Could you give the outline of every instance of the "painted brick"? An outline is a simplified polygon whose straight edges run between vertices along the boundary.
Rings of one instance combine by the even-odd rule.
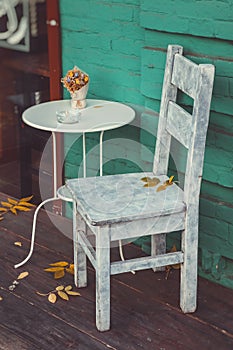
[[[219,1],[207,0],[201,1],[169,0],[165,2],[162,0],[153,1],[149,0],[141,0],[141,7],[142,11],[148,11],[162,13],[168,13],[175,14],[175,16],[180,15],[188,17],[193,17],[210,19],[215,18],[226,20],[231,20],[232,16],[233,6],[231,1]]]
[[[106,19],[110,21],[114,20],[131,21],[133,20],[134,12],[134,6],[129,4],[119,3],[106,2],[86,0],[84,1],[80,0],[78,1],[68,0],[64,0],[60,2],[60,13],[72,16],[75,16],[83,18],[87,17],[91,18],[95,18]]]
[[[227,151],[232,152],[233,146],[233,133],[229,132],[229,128],[228,127],[228,132],[226,132],[222,129],[214,128],[216,127],[212,127],[211,128],[212,124],[209,128],[207,139],[207,144],[211,146],[220,149],[218,150],[223,150]],[[219,115],[218,118],[222,117],[224,116]],[[210,120],[212,121],[213,118]],[[213,117],[213,113],[212,116]]]
[[[227,167],[231,168],[233,163],[233,155],[232,151],[230,152],[224,150],[219,148],[213,148],[208,147],[207,149],[206,147],[205,157],[205,161],[210,164],[217,166],[223,167]]]
[[[233,204],[233,190],[226,187],[221,186],[218,184],[210,182],[204,179],[202,182],[201,191],[201,193],[205,196],[207,196],[211,194],[211,196],[217,200],[229,203],[229,204]]]
[[[229,225],[229,242],[233,247],[233,225]],[[233,208],[231,208],[232,210],[233,212]],[[231,214],[232,216],[232,213]]]
[[[132,23],[128,21],[124,22],[117,20],[112,21],[102,18],[102,21],[99,21],[99,18],[91,18],[74,16],[72,17],[69,15],[62,15],[61,19],[63,26],[63,31],[72,31],[78,33],[76,34],[82,33],[87,35],[93,33],[101,33],[105,38],[109,37],[114,38],[114,36],[119,38],[124,36],[127,31],[127,37],[129,38],[144,39],[144,32],[142,28],[138,24],[134,22]],[[106,27],[108,27],[108,31],[103,30]]]
[[[203,173],[203,178],[208,181],[216,183],[225,187],[233,188],[233,173],[229,163],[229,167],[223,167],[219,166],[217,167],[214,165],[209,164],[205,163]]]
[[[186,53],[201,55],[204,57],[215,57],[220,59],[227,58],[229,59],[229,64],[233,64],[232,63],[233,50],[231,41],[221,40],[217,39],[213,40],[209,40],[208,38],[192,36],[186,34],[184,35],[177,33],[162,32],[158,31],[146,30],[145,33],[145,42],[147,46],[152,47],[156,47],[165,50],[169,44],[176,44],[178,43],[184,47]],[[224,71],[225,65],[223,61],[222,70]],[[226,73],[225,76],[229,76]]]
[[[227,242],[226,242],[219,237],[217,236],[215,236],[205,232],[203,229],[202,232],[199,237],[200,247],[207,249],[210,251],[215,252],[217,251],[219,255],[231,259],[233,259],[233,254],[232,245],[231,245]]]
[[[205,232],[211,235],[221,238],[222,240],[227,242],[228,236],[228,230],[229,226],[228,224],[214,218],[207,217],[202,215],[200,215],[200,229],[202,230],[203,226],[205,231]]]
[[[216,202],[211,201],[206,199],[207,198],[201,198],[200,201],[200,213],[204,216],[206,216],[214,218],[216,215],[216,209],[217,205]]]
[[[154,2],[149,1],[151,0],[143,0],[141,7],[142,10],[141,15],[141,25],[146,28],[162,31],[189,34],[198,36],[219,38],[231,40],[232,22],[232,3],[228,2],[211,1],[211,7],[209,1],[197,1],[189,2],[182,0],[176,2],[172,1],[164,2],[161,0]]]
[[[221,128],[222,129],[221,133],[222,132],[228,133],[231,138],[232,136],[233,124],[233,120],[232,115],[226,115],[213,112],[212,112],[210,117],[210,121],[213,126],[217,128]]]

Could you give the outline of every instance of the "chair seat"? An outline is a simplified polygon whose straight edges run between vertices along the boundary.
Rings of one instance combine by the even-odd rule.
[[[157,192],[157,188],[169,178],[164,175],[160,176],[156,176],[160,181],[155,187],[144,187],[145,183],[141,179],[146,176],[151,178],[155,175],[152,173],[132,173],[130,174],[114,175],[99,177],[95,177],[75,179],[68,180],[66,184],[77,204],[77,210],[86,218],[89,223],[94,226],[124,222],[149,218],[184,212],[186,208],[183,197],[183,191],[175,184],[167,186],[165,190]]]

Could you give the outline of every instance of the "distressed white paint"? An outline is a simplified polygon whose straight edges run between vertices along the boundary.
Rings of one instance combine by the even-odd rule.
[[[131,174],[68,180],[66,185],[70,192],[74,201],[74,254],[80,256],[75,258],[75,265],[80,264],[75,270],[82,277],[78,277],[78,286],[86,285],[86,266],[84,255],[88,255],[96,270],[96,325],[101,332],[110,329],[110,275],[127,271],[153,268],[154,270],[171,264],[182,263],[181,272],[180,304],[183,312],[194,312],[196,307],[198,231],[198,209],[205,145],[214,75],[214,67],[210,65],[196,65],[182,56],[182,47],[169,45],[164,79],[156,149],[154,161],[153,173]],[[143,187],[142,177],[149,176],[157,176],[163,184],[166,178],[171,138],[171,134],[176,137],[188,148],[188,155],[184,191],[174,184],[161,192],[155,191],[159,186],[147,188]],[[120,239],[131,239],[148,234],[152,235],[152,247],[151,256],[110,263],[110,250],[111,242]],[[187,93],[194,98],[194,105],[192,117],[182,112],[172,103],[176,101],[177,89],[176,83]],[[182,246],[181,251],[170,253],[165,253],[165,235],[177,230],[182,230]],[[86,237],[86,228],[84,220],[96,239],[96,251],[94,251]],[[172,128],[173,123],[177,124],[177,129]]]
[[[190,140],[192,133],[193,126],[192,123],[192,115],[191,115],[181,107],[175,103],[171,101],[170,101],[168,105],[168,112],[166,130],[183,145],[187,148],[189,148]]]

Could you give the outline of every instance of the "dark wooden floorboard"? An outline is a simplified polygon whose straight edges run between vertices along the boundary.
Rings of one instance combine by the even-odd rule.
[[[152,270],[138,272],[134,275],[129,273],[111,277],[111,331],[101,333],[95,329],[95,281],[93,269],[89,265],[88,272],[88,288],[80,289],[81,297],[71,297],[69,301],[58,300],[55,304],[48,303],[46,297],[37,296],[36,291],[46,293],[61,284],[73,284],[73,277],[68,274],[61,280],[54,280],[52,275],[43,271],[50,263],[60,260],[72,261],[72,242],[67,236],[71,228],[69,221],[56,217],[56,224],[60,221],[67,227],[66,235],[62,234],[47,217],[46,213],[42,211],[39,216],[35,251],[30,261],[24,266],[16,270],[12,266],[25,257],[29,248],[32,217],[32,213],[21,213],[16,217],[9,214],[0,224],[0,296],[4,297],[0,304],[0,349],[9,350],[40,349],[44,350],[57,349],[91,350],[100,349],[135,350],[142,349],[150,350],[199,349],[233,349],[233,328],[232,321],[233,291],[199,278],[198,310],[195,314],[185,315],[179,310],[179,271],[173,270],[166,281],[164,273],[153,273]],[[30,276],[20,281],[14,292],[9,292],[8,287],[21,271],[28,271]],[[139,248],[131,244],[124,247],[126,257],[142,254]],[[19,247],[14,245],[14,241],[21,241],[23,245]],[[114,248],[113,255],[114,260],[118,255],[118,250]],[[0,194],[0,199],[4,199],[6,195]]]

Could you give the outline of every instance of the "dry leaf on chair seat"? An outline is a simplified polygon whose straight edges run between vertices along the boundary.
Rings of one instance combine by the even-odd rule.
[[[173,185],[175,183],[173,182],[174,176],[172,176],[167,180],[163,183],[163,184],[158,187],[156,191],[159,192],[164,190],[169,186]]]
[[[154,177],[152,178],[148,177],[145,177],[141,178],[141,181],[146,182],[143,187],[153,187],[157,185],[160,181],[158,178]]]

